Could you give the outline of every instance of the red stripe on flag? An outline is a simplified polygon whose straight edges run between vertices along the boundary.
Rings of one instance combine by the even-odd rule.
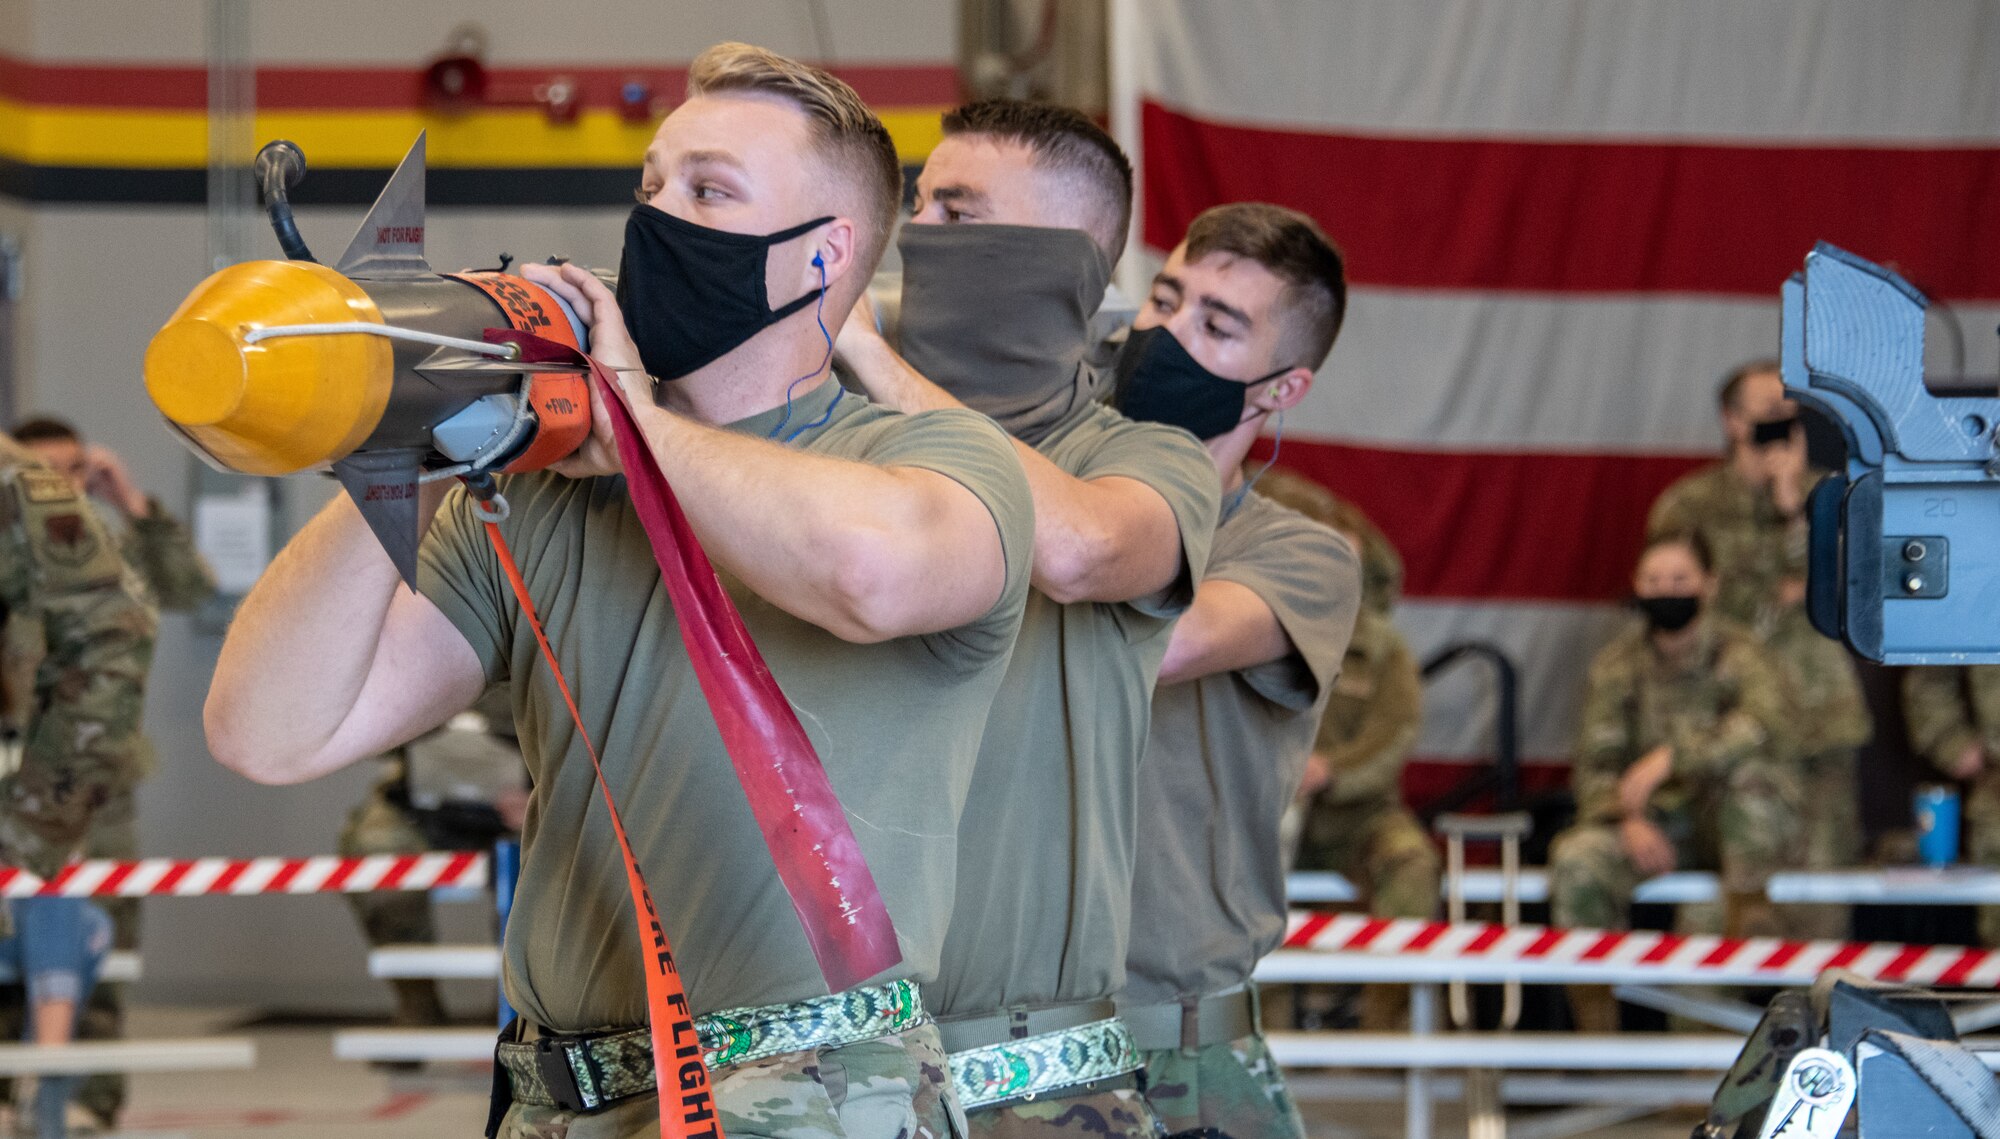
[[[1877,981],[1897,982],[1902,980],[1911,968],[1929,952],[1930,946],[1908,945],[1886,964],[1876,976]]]
[[[1216,204],[1254,199],[1292,206],[1317,218],[1345,251],[1350,282],[1393,287],[1574,292],[1667,292],[1772,296],[1817,240],[1828,240],[1875,260],[1894,260],[1921,286],[1953,300],[2000,297],[2000,215],[1991,206],[2000,179],[2000,148],[1745,144],[1387,137],[1230,125],[1202,120],[1149,101],[1143,108],[1145,240],[1159,249],[1174,247],[1195,215]]]
[[[1362,950],[1368,948],[1388,926],[1390,919],[1372,918],[1351,936],[1342,948],[1352,950]]]
[[[1936,984],[1943,987],[1964,985],[1972,972],[1981,964],[1991,957],[1991,951],[1973,948],[1966,948],[1957,959],[1940,974]]]
[[[1404,952],[1414,952],[1426,949],[1440,938],[1449,929],[1448,925],[1441,923],[1431,923],[1422,928],[1404,947]]]
[[[1406,567],[1405,594],[1424,598],[1603,602],[1625,595],[1641,547],[1646,516],[1655,498],[1673,481],[1711,460],[1690,456],[1406,451],[1287,439],[1283,448],[1283,464],[1328,486],[1360,508],[1402,552]],[[1270,439],[1259,439],[1254,453],[1270,458]]]
[[[1601,934],[1583,953],[1579,959],[1585,961],[1595,961],[1607,956],[1623,942],[1630,935],[1624,932],[1608,931]]]
[[[1538,959],[1546,956],[1564,940],[1564,931],[1553,928],[1545,928],[1522,952],[1523,959]]]
[[[1640,964],[1654,964],[1665,960],[1687,940],[1684,936],[1666,932],[1655,945],[1639,958]]]
[[[1329,926],[1334,919],[1334,915],[1327,913],[1313,913],[1286,941],[1286,945],[1295,948],[1309,947],[1315,937]]]
[[[1700,961],[1703,966],[1720,966],[1726,964],[1744,945],[1744,939],[1736,938],[1725,938]]]
[[[1867,951],[1869,945],[1865,943],[1855,943],[1851,942],[1844,945],[1822,966],[1822,970],[1845,968],[1849,966]]]

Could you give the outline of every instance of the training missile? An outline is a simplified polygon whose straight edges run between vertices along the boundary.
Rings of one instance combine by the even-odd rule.
[[[292,259],[245,262],[222,269],[198,285],[154,336],[145,355],[144,374],[148,393],[171,427],[202,457],[222,469],[266,477],[324,468],[337,477],[406,580],[415,585],[418,485],[434,477],[539,470],[573,453],[590,433],[588,378],[571,364],[524,360],[517,333],[586,351],[586,328],[560,297],[524,278],[495,271],[441,274],[425,257],[425,137],[418,136],[343,253],[331,267],[314,262],[292,223],[284,191],[304,173],[303,156],[289,143],[272,143],[259,156],[259,171],[279,238]]]

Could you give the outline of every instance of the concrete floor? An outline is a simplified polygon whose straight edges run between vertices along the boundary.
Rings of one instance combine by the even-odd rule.
[[[485,1065],[434,1065],[420,1074],[390,1073],[332,1058],[331,1028],[324,1025],[238,1028],[249,1018],[242,1009],[133,1008],[130,1028],[135,1038],[216,1034],[251,1036],[259,1051],[255,1071],[175,1073],[134,1076],[131,1103],[120,1133],[124,1139],[475,1139],[484,1127],[490,1074]],[[1316,1102],[1304,1105],[1312,1139],[1398,1139],[1403,1133],[1401,1104]],[[1608,1139],[1684,1139],[1697,1117],[1695,1109],[1685,1108],[1583,1133]],[[1463,1136],[1463,1118],[1454,1104],[1437,1105],[1435,1136]],[[1524,1109],[1513,1116],[1516,1126],[1528,1126],[1538,1113]]]

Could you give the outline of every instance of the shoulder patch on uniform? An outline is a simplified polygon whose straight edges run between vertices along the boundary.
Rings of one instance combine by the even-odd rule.
[[[31,468],[23,468],[18,472],[17,479],[27,500],[34,503],[48,503],[77,500],[78,495],[74,485],[67,477],[53,471]]]
[[[66,512],[47,515],[43,520],[45,541],[44,547],[51,558],[72,565],[82,565],[96,555],[100,543],[95,532],[88,526],[80,513]]]

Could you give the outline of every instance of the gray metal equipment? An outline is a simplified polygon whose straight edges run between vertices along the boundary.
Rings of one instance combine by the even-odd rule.
[[[1945,998],[1926,990],[1878,985],[1842,971],[1828,971],[1810,992],[1790,989],[1777,995],[1717,1089],[1706,1119],[1694,1129],[1693,1139],[1779,1139],[1783,1137],[1829,1137],[1839,1134],[1853,1108],[1861,1139],[1896,1139],[1916,1135],[1947,1139],[2000,1139],[2000,1085],[1983,1061],[1960,1043]]]
[[[2000,396],[1959,376],[1932,382],[1955,393],[1977,390],[1982,394],[1937,394],[1923,371],[1926,297],[1892,271],[1822,242],[1782,289],[1781,369],[1789,394],[1839,423],[1848,451],[1845,469],[1823,480],[1807,502],[1811,533],[1807,605],[1815,627],[1870,659],[1892,664],[2000,663],[2000,433]]]

